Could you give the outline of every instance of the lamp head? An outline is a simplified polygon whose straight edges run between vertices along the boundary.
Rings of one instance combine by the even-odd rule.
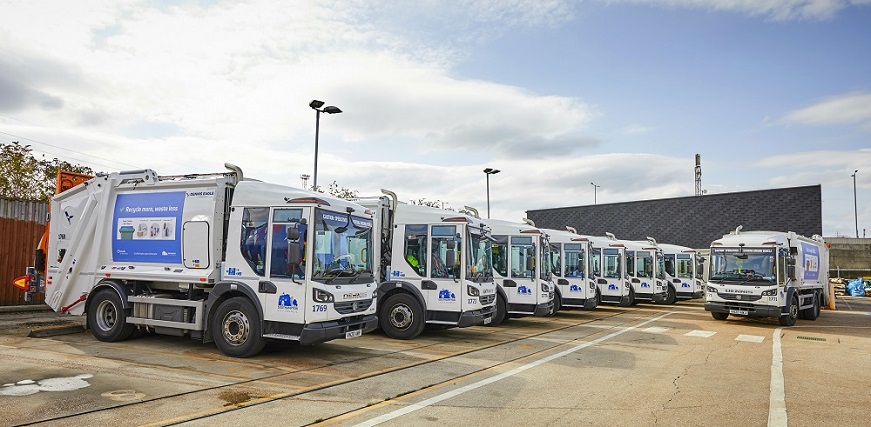
[[[323,112],[330,114],[335,114],[340,113],[343,111],[338,108],[339,107],[333,106],[328,106],[323,109]]]
[[[313,109],[317,109],[323,106],[325,102],[317,100],[312,100],[309,104],[309,106]]]

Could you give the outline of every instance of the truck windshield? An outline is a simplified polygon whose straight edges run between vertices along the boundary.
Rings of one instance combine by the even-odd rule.
[[[655,254],[657,265],[657,271],[656,276],[660,279],[665,279],[665,267],[664,258],[661,252],[656,251]]]
[[[740,284],[749,284],[763,282],[776,283],[776,263],[775,252],[773,248],[711,248],[710,275],[710,280],[734,281]]]
[[[601,249],[597,248],[593,248],[589,259],[590,273],[590,277],[594,277],[593,278],[601,276]]]
[[[492,240],[488,238],[486,231],[476,227],[468,226],[466,233],[468,245],[467,253],[468,255],[466,277],[479,282],[492,280],[493,275],[492,256]]]
[[[561,244],[556,243],[550,245],[550,254],[549,261],[547,265],[552,274],[559,277],[562,276],[561,248]]]
[[[358,277],[363,274],[372,275],[371,259],[372,233],[372,219],[353,216],[346,213],[331,212],[317,209],[315,215],[314,265],[313,270],[314,278]]]

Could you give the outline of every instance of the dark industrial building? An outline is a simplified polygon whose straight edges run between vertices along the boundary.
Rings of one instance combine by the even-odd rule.
[[[540,228],[561,229],[568,225],[576,228],[580,234],[602,236],[607,232],[614,233],[618,239],[643,240],[648,236],[655,238],[658,242],[676,244],[698,249],[708,248],[710,243],[742,225],[744,230],[793,231],[803,236],[822,235],[822,216],[821,185],[797,187],[650,200],[534,210],[527,211],[527,216]]]

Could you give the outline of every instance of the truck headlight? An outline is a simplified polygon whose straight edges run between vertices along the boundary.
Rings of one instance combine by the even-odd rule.
[[[541,292],[550,292],[550,288],[548,284],[543,282],[541,284]]]
[[[313,291],[313,300],[318,303],[330,303],[334,302],[334,296],[330,293],[323,290],[318,289],[314,288]]]
[[[776,296],[777,294],[777,289],[772,289],[770,290],[764,291],[760,294],[763,296]]]
[[[479,296],[480,294],[479,289],[471,285],[467,285],[467,292],[469,296]]]

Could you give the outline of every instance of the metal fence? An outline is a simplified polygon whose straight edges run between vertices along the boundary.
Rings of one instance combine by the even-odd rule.
[[[48,204],[44,202],[28,202],[0,199],[0,306],[25,304],[23,291],[11,285],[15,278],[24,274],[26,267],[32,265],[35,250],[45,230],[45,224],[47,220]],[[40,294],[35,296],[33,304],[43,304],[43,295]]]

